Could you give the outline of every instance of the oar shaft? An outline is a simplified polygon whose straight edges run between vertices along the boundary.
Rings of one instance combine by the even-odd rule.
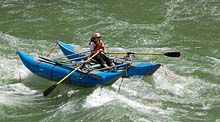
[[[58,82],[55,84],[58,85],[61,83],[67,78],[71,75],[77,70],[82,66],[80,66],[78,67],[67,75]]]
[[[162,55],[170,57],[179,57],[180,56],[180,52],[165,52],[167,53],[159,52],[108,52],[108,54],[129,54],[144,55]]]
[[[46,57],[49,57],[50,55],[57,46],[58,44],[57,42],[51,49],[49,53],[48,53]]]
[[[55,84],[58,85],[61,83],[67,78],[80,68],[81,66],[89,61],[99,53],[99,51],[97,52],[86,60],[85,62],[76,68],[71,72],[63,78],[58,82]]]
[[[128,52],[108,52],[108,54],[128,54]]]
[[[144,55],[164,55],[164,53],[158,52],[136,52],[133,54]]]
[[[108,54],[132,54],[145,55],[162,55],[165,53],[157,52],[108,52]]]
[[[48,88],[43,92],[44,96],[46,96],[50,93],[61,83],[76,71],[83,65],[89,61],[99,53],[99,51],[97,52],[86,60],[84,63],[76,68],[63,78],[55,84],[51,86]]]

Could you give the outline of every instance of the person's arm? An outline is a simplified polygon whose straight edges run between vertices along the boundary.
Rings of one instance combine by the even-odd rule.
[[[104,45],[103,41],[101,40],[100,40],[103,46],[103,50],[104,48],[103,52],[106,53],[107,53],[107,49]]]
[[[93,54],[97,52],[94,50],[96,45],[95,44],[94,42],[91,42],[90,47],[91,54],[92,52]]]

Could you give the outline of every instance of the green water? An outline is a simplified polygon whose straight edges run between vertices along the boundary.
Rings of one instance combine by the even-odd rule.
[[[134,0],[120,0],[116,1],[112,0],[23,0],[0,0],[0,92],[0,122],[95,122],[174,122],[220,122],[220,84],[219,78],[220,70],[220,43],[220,1],[216,0]],[[79,88],[65,84],[60,85],[55,91],[46,98],[42,96],[42,92],[55,82],[46,80],[34,75],[28,70],[21,63],[15,53],[19,49],[35,55],[46,55],[57,39],[63,40],[64,42],[78,44],[84,48],[88,48],[88,41],[94,32],[100,32],[105,45],[112,51],[135,51],[156,52],[179,51],[183,54],[180,58],[173,58],[161,56],[137,56],[133,59],[140,61],[160,63],[164,65],[153,76],[137,77],[132,77],[128,79],[124,79],[119,94],[118,89],[121,83],[121,79],[111,86],[103,88]],[[57,48],[52,55],[53,58],[63,55]],[[21,84],[18,78],[21,77]]]

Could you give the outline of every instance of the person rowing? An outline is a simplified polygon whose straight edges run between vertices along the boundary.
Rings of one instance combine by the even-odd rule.
[[[107,53],[107,51],[102,40],[101,41],[101,37],[100,33],[94,33],[89,41],[89,45],[91,53],[91,55],[93,55],[98,51],[99,51],[101,52],[92,59],[94,59],[100,64],[102,68],[110,69],[108,68],[111,67],[115,66],[115,65],[111,60],[111,59],[104,54]]]

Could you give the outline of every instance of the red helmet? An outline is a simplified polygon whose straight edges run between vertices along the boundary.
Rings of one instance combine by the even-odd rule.
[[[93,38],[97,38],[101,37],[100,33],[94,33],[92,37]]]

